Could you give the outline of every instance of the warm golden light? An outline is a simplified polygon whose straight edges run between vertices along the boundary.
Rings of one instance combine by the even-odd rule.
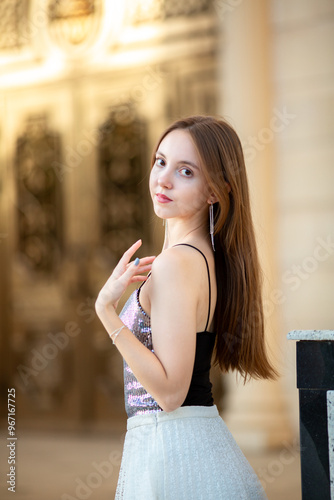
[[[64,69],[64,61],[58,56],[54,54],[46,60],[44,64],[27,69],[23,69],[11,72],[7,74],[0,75],[0,87],[4,89],[7,88],[11,88],[29,85],[37,82],[41,83],[57,77]]]
[[[99,22],[99,2],[92,0],[55,0],[49,3],[49,12],[50,32],[56,41],[61,45],[65,43],[76,46],[93,38],[96,33],[96,29]]]

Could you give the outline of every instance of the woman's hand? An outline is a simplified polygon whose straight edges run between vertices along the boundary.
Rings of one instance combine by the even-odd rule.
[[[131,258],[140,247],[143,241],[139,240],[125,252],[109,278],[99,293],[95,306],[97,314],[100,318],[111,307],[115,309],[119,301],[129,284],[139,281],[146,281],[147,277],[142,274],[151,270],[152,264],[155,258],[155,256],[146,257],[139,260],[138,258],[130,264]]]

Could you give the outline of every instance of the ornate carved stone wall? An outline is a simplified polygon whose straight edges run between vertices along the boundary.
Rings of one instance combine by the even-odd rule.
[[[9,50],[16,50],[22,48],[27,43],[27,39],[24,35],[25,23],[30,6],[30,0],[4,0],[0,2],[0,51]]]
[[[96,295],[124,250],[139,238],[143,239],[143,253],[159,251],[162,240],[163,226],[155,223],[149,199],[148,181],[150,157],[153,146],[164,127],[180,115],[192,113],[216,113],[216,21],[207,0],[195,0],[181,3],[170,1],[130,2],[117,38],[102,32],[114,19],[107,2],[49,2],[47,8],[39,0],[24,2],[5,0],[1,5],[2,12],[7,12],[8,26],[15,34],[11,48],[16,47],[11,58],[8,45],[0,45],[0,90],[2,94],[0,124],[0,154],[2,158],[0,204],[7,209],[0,214],[1,232],[7,235],[0,248],[6,273],[0,287],[0,311],[6,311],[1,332],[0,383],[15,385],[19,393],[21,424],[29,421],[50,426],[67,422],[106,422],[124,415],[122,376],[122,361],[96,317],[94,307]],[[73,34],[81,17],[76,15],[79,5],[94,4],[93,14],[86,11],[88,17],[94,16],[94,29],[91,37],[74,42]],[[19,26],[25,25],[25,46],[19,46]],[[143,31],[153,24],[158,28],[143,38]]]
[[[148,206],[147,188],[144,184],[143,177],[148,165],[148,148],[146,123],[140,119],[133,104],[129,102],[115,107],[110,111],[108,119],[100,128],[100,141],[98,146],[99,160],[98,166],[100,186],[100,218],[101,236],[100,243],[112,256],[111,263],[115,264],[130,245],[147,233]]]
[[[183,16],[187,17],[209,12],[212,10],[212,2],[209,0],[186,0],[182,2],[175,0],[136,0],[128,4],[128,22],[131,24],[136,24],[155,21],[163,21],[167,19],[180,17]]]
[[[24,133],[16,141],[15,174],[17,194],[18,242],[18,250],[20,257],[31,270],[37,272],[54,273],[59,267],[63,242],[62,214],[63,210],[61,185],[52,166],[52,162],[61,160],[61,154],[60,135],[48,129],[47,117],[36,115],[28,118]]]

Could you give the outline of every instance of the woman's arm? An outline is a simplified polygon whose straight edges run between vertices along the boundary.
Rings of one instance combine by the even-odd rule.
[[[161,395],[166,406],[172,410],[180,406],[185,399],[189,389],[192,375],[196,348],[197,314],[198,303],[200,295],[201,273],[203,266],[200,255],[185,247],[169,248],[154,261],[154,271],[151,278],[151,322],[153,346],[155,354],[164,366],[167,382]]]
[[[188,391],[192,374],[196,344],[196,314],[199,291],[198,273],[196,269],[198,262],[197,255],[180,248],[172,248],[165,251],[153,262],[151,280],[151,322],[154,354],[148,349],[126,328],[122,329],[115,343],[118,349],[138,380],[165,411],[172,411],[182,404]],[[114,308],[99,305],[97,300],[97,308],[98,314],[109,334],[123,325]],[[130,275],[130,267],[126,272]]]

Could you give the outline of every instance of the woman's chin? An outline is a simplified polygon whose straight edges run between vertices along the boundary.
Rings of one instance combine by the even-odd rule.
[[[163,207],[158,206],[154,206],[154,211],[156,216],[161,219],[165,219],[169,218],[169,216],[166,209],[165,211],[163,208]]]

